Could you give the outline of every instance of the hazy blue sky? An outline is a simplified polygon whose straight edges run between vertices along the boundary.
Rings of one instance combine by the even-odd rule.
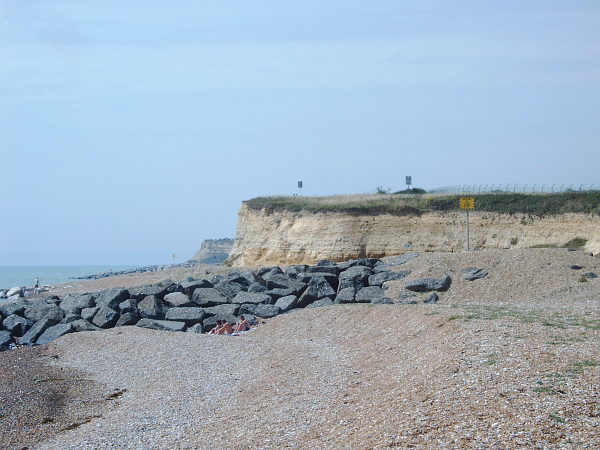
[[[377,186],[403,189],[405,175],[412,175],[414,186],[426,188],[465,183],[600,183],[600,1],[404,1],[396,0],[160,1],[0,0],[0,150],[1,226],[0,265],[33,264],[140,264],[169,262],[174,251],[180,260],[190,258],[205,238],[234,237],[240,201],[257,196],[295,193],[297,180],[304,180],[305,195],[373,192]]]

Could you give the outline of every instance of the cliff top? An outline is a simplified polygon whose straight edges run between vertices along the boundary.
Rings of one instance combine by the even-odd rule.
[[[475,196],[476,210],[501,213],[523,213],[542,216],[569,213],[585,213],[600,214],[600,191],[587,191],[585,192],[569,192],[549,194],[529,194],[509,193],[446,195],[426,194],[422,195],[400,194],[368,194],[346,195],[316,197],[290,196],[257,197],[243,202],[250,208],[256,210],[284,211],[297,212],[303,211],[318,212],[337,212],[361,215],[393,214],[398,215],[419,215],[426,212],[458,210],[459,197]]]

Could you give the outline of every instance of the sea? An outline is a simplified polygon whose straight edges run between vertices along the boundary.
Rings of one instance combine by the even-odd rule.
[[[40,285],[52,285],[71,282],[76,277],[113,271],[113,272],[135,268],[135,266],[122,266],[119,265],[115,266],[0,266],[0,289],[5,289],[20,286],[33,287],[35,283],[35,279],[39,278]]]

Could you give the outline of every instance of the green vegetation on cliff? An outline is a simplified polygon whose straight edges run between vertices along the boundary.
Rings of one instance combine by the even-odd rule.
[[[506,193],[451,195],[366,194],[362,195],[346,195],[323,197],[286,196],[260,197],[243,202],[253,210],[284,211],[341,212],[350,214],[363,215],[391,214],[398,215],[418,215],[425,212],[458,210],[459,197],[466,196],[475,197],[476,210],[501,213],[525,213],[538,216],[568,213],[587,213],[600,214],[600,191],[590,191],[586,192],[572,192],[549,194],[528,194]]]

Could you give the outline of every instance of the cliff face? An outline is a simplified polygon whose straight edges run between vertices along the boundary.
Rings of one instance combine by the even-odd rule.
[[[386,214],[371,216],[342,213],[325,213],[254,210],[243,204],[240,210],[235,243],[226,263],[233,265],[267,265],[305,263],[310,264],[322,259],[339,261],[362,257],[378,257],[394,255],[409,251],[460,251],[466,248],[465,212],[435,213],[426,213],[419,216],[398,216]],[[503,214],[472,211],[470,215],[470,237],[471,249],[524,248],[539,245],[562,245],[572,239],[579,237],[587,239],[586,250],[600,253],[600,217],[587,214],[568,214],[540,217],[523,214]]]
[[[224,263],[228,256],[233,246],[233,240],[225,238],[226,239],[211,239],[203,241],[200,249],[196,254],[193,259],[194,260],[201,263],[215,265]]]

